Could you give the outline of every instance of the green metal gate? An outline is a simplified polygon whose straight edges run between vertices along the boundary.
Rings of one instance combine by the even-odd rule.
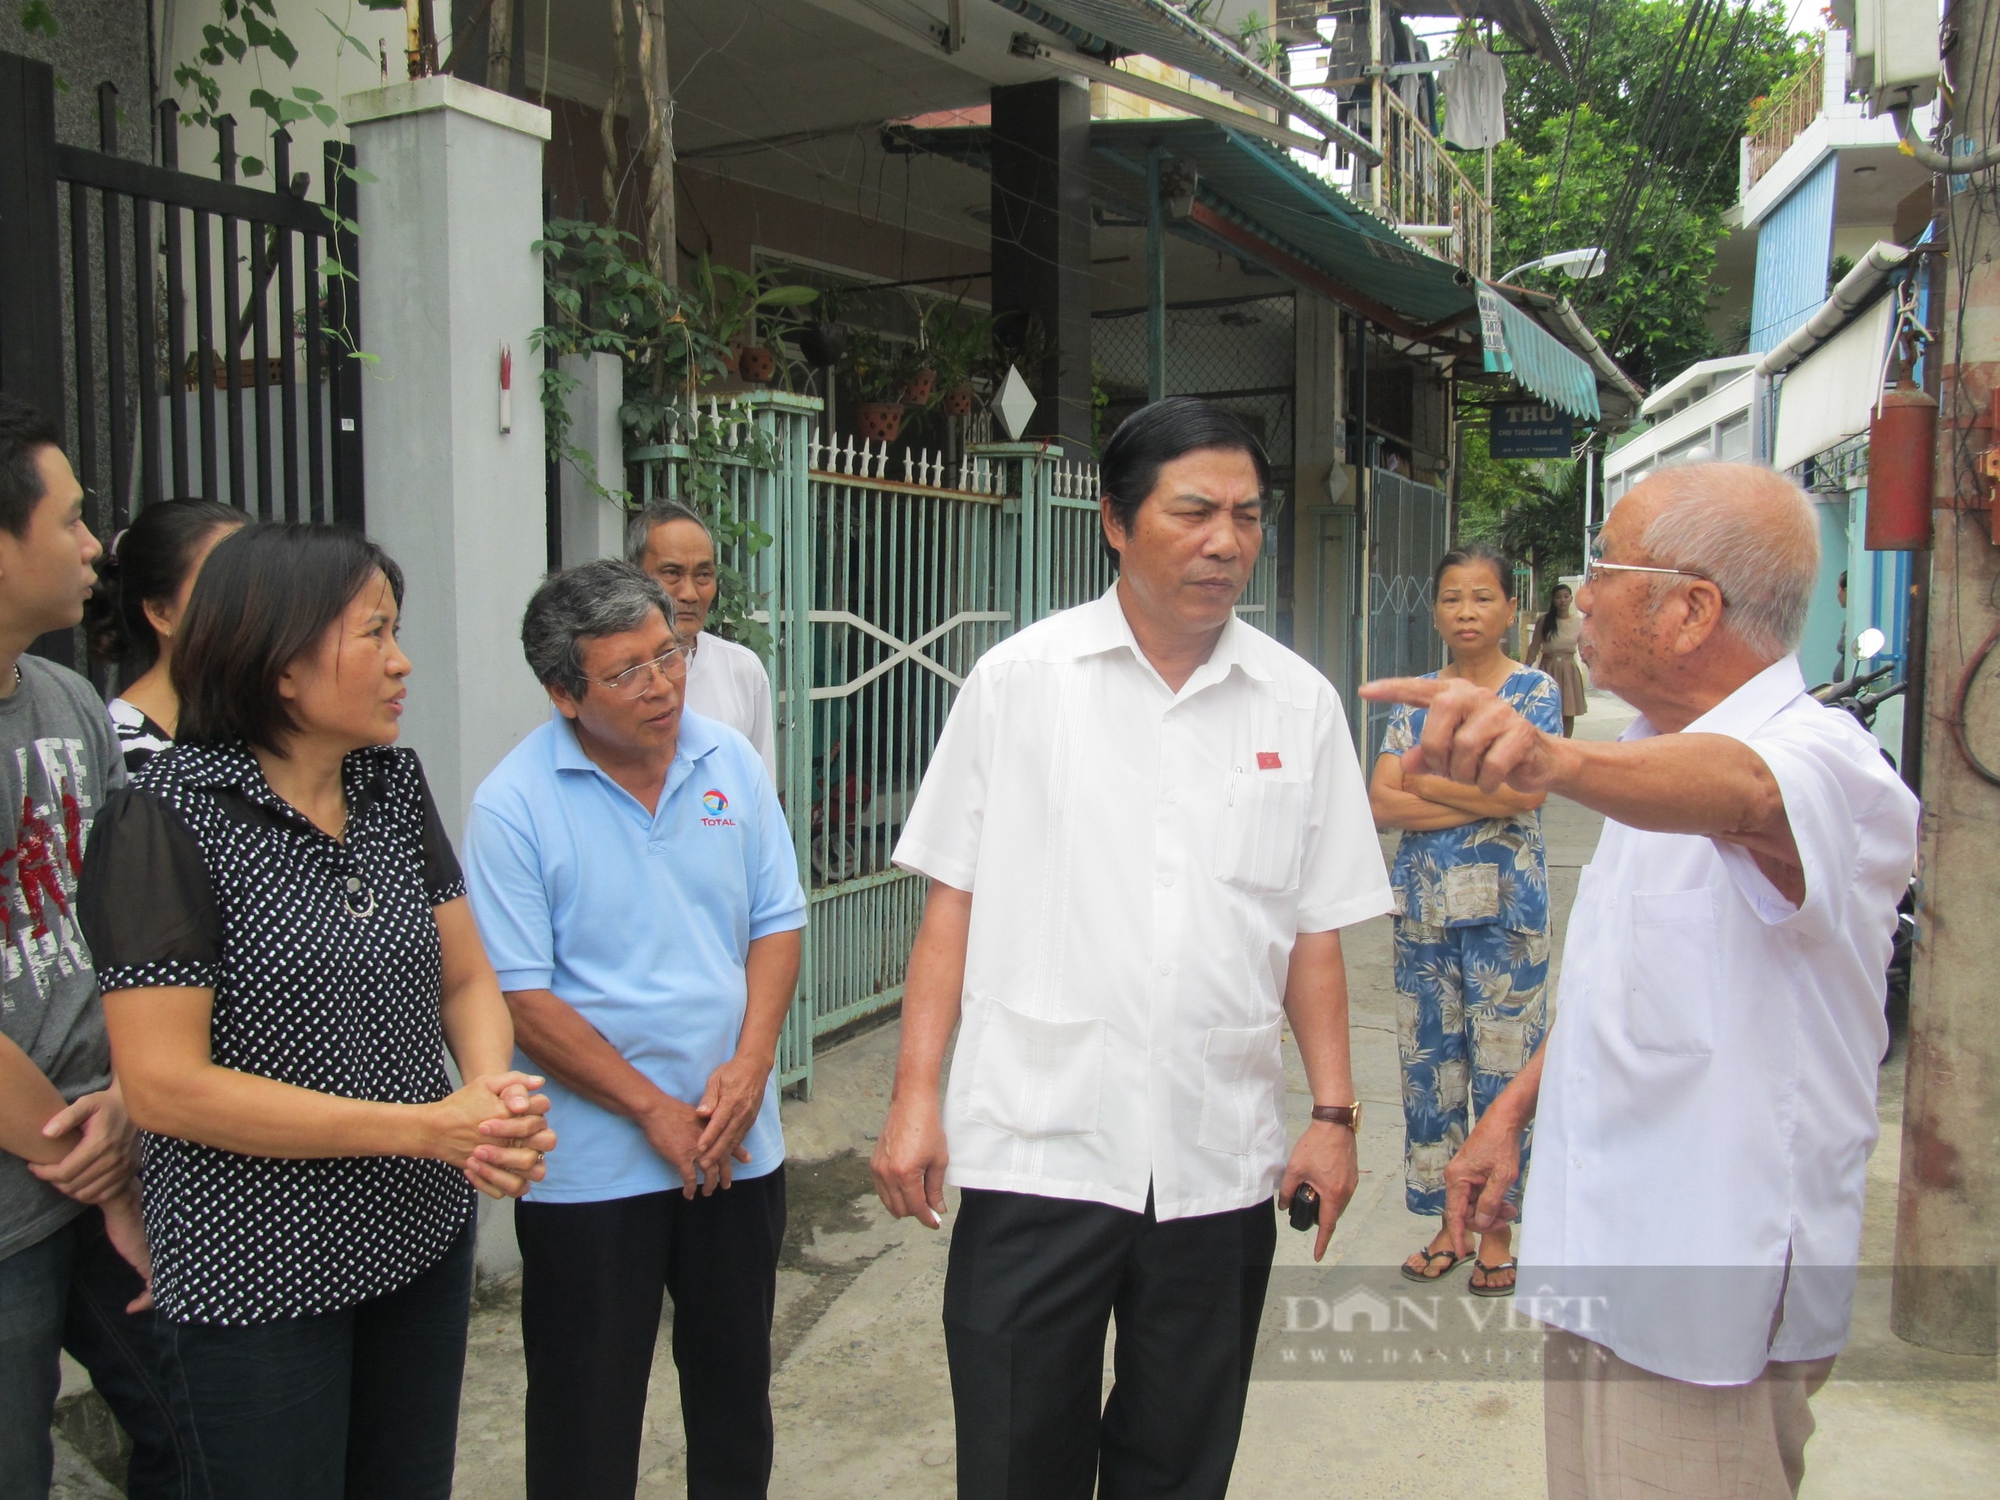
[[[1040,442],[976,445],[957,460],[848,439],[827,443],[817,437],[819,401],[780,393],[756,393],[703,413],[714,451],[708,497],[770,536],[769,546],[730,558],[767,605],[756,617],[769,626],[778,741],[778,782],[811,904],[799,993],[779,1048],[782,1081],[811,1088],[814,1040],[901,1000],[907,959],[921,917],[925,882],[890,865],[892,851],[958,688],[981,653],[1015,629],[1100,595],[1115,576],[1099,535],[1097,467]],[[690,445],[681,441],[629,451],[642,494],[689,495]],[[1275,559],[1264,556],[1238,609],[1247,622],[1269,630]],[[744,460],[753,445],[777,460],[770,468]]]

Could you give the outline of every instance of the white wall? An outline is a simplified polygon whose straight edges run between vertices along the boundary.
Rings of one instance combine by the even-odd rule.
[[[275,0],[276,23],[298,49],[298,62],[289,68],[266,48],[253,52],[241,63],[228,59],[218,68],[199,62],[203,27],[219,20],[217,0],[156,0],[162,94],[180,101],[184,114],[200,106],[195,89],[173,84],[177,65],[196,65],[217,79],[222,94],[219,112],[235,116],[240,152],[269,161],[270,120],[248,101],[254,89],[289,98],[296,87],[314,90],[336,110],[346,94],[381,86],[380,46],[387,45],[391,82],[406,79],[403,12],[369,10],[355,0]],[[324,125],[315,117],[291,124],[293,169],[311,172],[313,200],[321,198],[323,149],[327,139],[348,140],[345,124]],[[217,176],[207,132],[183,128],[182,168],[202,175]],[[377,51],[366,57],[339,37],[328,18]],[[260,187],[273,186],[269,174],[244,180]],[[449,0],[440,0],[448,17]]]

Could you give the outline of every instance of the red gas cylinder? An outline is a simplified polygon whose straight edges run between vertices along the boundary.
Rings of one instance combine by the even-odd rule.
[[[1897,388],[1884,393],[1871,419],[1865,537],[1865,547],[1872,551],[1926,550],[1931,546],[1937,402],[1906,378]]]

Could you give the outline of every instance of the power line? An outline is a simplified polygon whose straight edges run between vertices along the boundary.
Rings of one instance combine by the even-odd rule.
[[[1553,193],[1553,205],[1549,219],[1545,222],[1537,256],[1547,254],[1550,236],[1560,219],[1562,193],[1576,117],[1581,103],[1593,43],[1599,0],[1592,0],[1587,17],[1584,41],[1576,68],[1575,87],[1566,125],[1562,150]]]

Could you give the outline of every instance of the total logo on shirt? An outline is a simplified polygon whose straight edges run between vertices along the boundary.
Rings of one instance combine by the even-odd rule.
[[[707,827],[736,826],[734,819],[726,816],[729,806],[728,798],[721,790],[712,788],[703,793],[701,800],[707,814],[699,821]]]

